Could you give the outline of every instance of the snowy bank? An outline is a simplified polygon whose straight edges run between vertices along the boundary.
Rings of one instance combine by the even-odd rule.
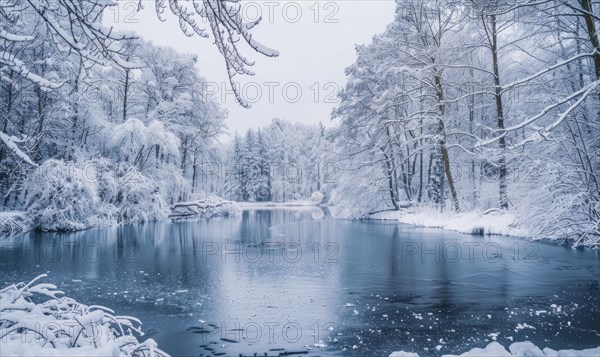
[[[241,208],[252,209],[261,208],[294,207],[309,207],[320,206],[325,196],[320,192],[314,192],[309,199],[303,200],[297,200],[282,202],[275,202],[271,201],[265,202],[236,202]]]
[[[413,208],[400,211],[389,211],[377,213],[370,216],[371,219],[388,220],[396,220],[402,223],[423,227],[434,228],[441,228],[467,234],[490,235],[502,235],[519,237],[523,237],[527,236],[527,232],[516,224],[516,218],[513,213],[496,210],[492,210],[485,212],[462,212],[458,213],[450,212],[440,212],[431,208]]]
[[[0,235],[14,235],[26,232],[33,228],[33,223],[29,217],[26,212],[20,211],[5,211],[0,213]]]
[[[289,207],[313,207],[319,205],[310,201],[304,200],[295,200],[297,201],[279,202],[237,202],[240,208],[245,209],[266,208]]]
[[[160,357],[168,355],[156,347],[156,342],[150,338],[141,343],[138,338],[142,336],[141,322],[135,318],[126,316],[113,316],[114,312],[106,307],[85,305],[67,297],[58,297],[62,294],[53,284],[35,282],[47,275],[41,275],[27,284],[23,283],[8,286],[0,290],[0,336],[2,336],[2,356],[145,356],[153,356]]]
[[[493,342],[484,348],[475,348],[457,356],[468,357],[510,357],[515,356],[556,357],[583,357],[600,356],[600,347],[578,351],[574,350],[561,350],[557,351],[549,348],[540,349],[531,342],[522,342],[514,343],[509,346],[508,351],[500,344],[497,342]],[[388,357],[419,357],[418,353],[412,353],[402,351],[398,352],[394,352]],[[455,357],[458,355],[444,355],[441,357]]]
[[[202,218],[234,217],[241,215],[241,210],[238,204],[234,202],[224,200],[215,196],[196,201],[177,203],[171,207],[171,213],[169,216],[172,220]]]
[[[181,183],[176,175],[172,177],[164,172],[159,173],[166,175],[157,179],[152,172],[148,173],[128,164],[117,164],[105,159],[93,159],[81,162],[68,162],[60,160],[48,160],[38,167],[25,181],[20,199],[24,212],[23,222],[30,220],[30,228],[45,231],[74,231],[125,224],[138,224],[156,221],[166,221],[171,216],[188,216],[192,213],[206,217],[229,216],[239,212],[239,208],[233,203],[214,196],[203,197],[200,193],[190,195],[192,199],[201,199],[201,201],[185,202],[170,207],[169,203],[177,202],[188,195],[183,195],[189,188]],[[0,221],[0,234],[6,230],[15,230],[22,225],[15,224],[14,214],[10,214]],[[187,206],[196,205],[196,208],[181,208]]]

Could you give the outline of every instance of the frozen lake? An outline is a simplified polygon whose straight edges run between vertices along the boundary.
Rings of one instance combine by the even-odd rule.
[[[160,348],[174,355],[278,355],[283,352],[306,352],[310,355],[353,355],[386,356],[394,350],[417,351],[423,356],[463,352],[496,340],[506,346],[512,342],[529,340],[540,347],[584,349],[597,346],[600,339],[600,252],[574,250],[555,245],[502,237],[478,237],[431,229],[418,229],[389,222],[331,220],[317,208],[246,210],[240,218],[213,221],[161,223],[92,230],[67,234],[31,233],[0,242],[0,271],[2,284],[28,280],[39,274],[48,273],[48,280],[82,303],[109,306],[118,314],[141,318],[146,336],[156,339]]]

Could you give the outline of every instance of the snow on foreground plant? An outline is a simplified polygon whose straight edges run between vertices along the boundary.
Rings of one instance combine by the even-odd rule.
[[[2,343],[2,356],[18,355],[47,356],[153,356],[161,357],[169,355],[156,347],[156,342],[150,338],[140,343],[136,336],[143,336],[140,321],[134,317],[122,316],[113,316],[114,312],[106,307],[84,305],[67,296],[57,297],[63,294],[55,285],[46,283],[35,283],[40,279],[46,277],[44,273],[26,284],[20,283],[8,286],[0,290],[0,339]]]

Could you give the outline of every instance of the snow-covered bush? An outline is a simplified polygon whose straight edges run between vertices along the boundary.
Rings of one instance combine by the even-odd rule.
[[[45,283],[36,283],[44,274],[28,283],[20,283],[8,286],[0,290],[0,336],[2,336],[2,356],[21,356],[26,355],[43,356],[167,356],[167,354],[156,347],[155,341],[151,339],[141,342],[137,339],[142,336],[141,323],[137,318],[125,316],[115,316],[113,311],[105,307],[84,305],[62,294],[54,285]]]
[[[49,231],[66,230],[79,230],[113,223],[113,208],[100,200],[97,190],[96,173],[88,166],[71,163],[60,160],[48,160],[36,169],[25,182],[23,190],[23,199],[28,213],[32,219],[34,226],[40,229]]]
[[[45,231],[80,230],[95,227],[129,223],[140,223],[167,219],[170,212],[170,208],[160,187],[160,183],[145,175],[134,167],[126,163],[114,164],[105,159],[96,159],[78,163],[50,160],[41,165],[26,182],[23,196],[28,215],[31,217],[34,227]]]
[[[191,199],[191,195],[193,191],[191,182],[184,177],[178,167],[168,166],[154,168],[151,170],[144,170],[144,175],[151,179],[160,192],[165,201],[169,203],[174,203]]]
[[[528,229],[527,236],[534,238],[570,239],[577,245],[584,245],[600,249],[600,193],[588,189],[578,180],[580,173],[562,164],[539,162],[537,164],[523,170],[527,179],[518,188],[523,194],[518,197],[518,221],[520,225]],[[543,176],[535,175],[535,170],[540,170],[540,164],[548,174]]]
[[[179,148],[180,142],[178,138],[166,128],[164,124],[158,121],[153,121],[146,125],[140,120],[131,118],[122,124],[115,126],[112,130],[111,137],[106,147],[112,151],[115,159],[129,162],[134,166],[142,170],[146,168],[158,167],[163,161],[172,161],[179,157]]]
[[[163,204],[162,200],[172,203],[187,199],[185,195],[192,191],[190,180],[183,177],[180,166],[180,156],[179,147],[181,143],[178,137],[161,122],[155,120],[146,125],[142,121],[132,118],[121,124],[114,127],[108,145],[113,160],[126,168],[125,174],[117,172],[116,174],[122,176],[126,174],[127,178],[121,183],[123,194],[129,193],[134,205],[144,200],[138,195],[152,196],[149,203],[153,206],[147,219],[137,212],[125,213],[120,218],[133,222],[164,218],[167,207]],[[139,207],[143,212],[145,207]]]
[[[117,188],[116,195],[111,201],[116,206],[119,223],[140,223],[167,219],[169,212],[169,206],[162,196],[158,186],[155,182],[138,171],[134,168],[127,165],[120,165],[116,171],[116,176]]]
[[[317,205],[322,203],[324,196],[324,194],[320,192],[316,191],[318,192],[315,192],[311,195],[310,200],[313,203]]]

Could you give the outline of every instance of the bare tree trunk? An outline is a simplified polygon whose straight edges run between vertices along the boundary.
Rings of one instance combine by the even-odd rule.
[[[469,133],[474,136],[475,110],[475,102],[476,98],[474,94],[473,95],[474,89],[474,73],[471,68],[471,84],[469,88],[470,93],[468,97],[469,123]],[[472,194],[473,204],[476,205],[478,204],[478,191],[475,174],[475,160],[472,156],[470,166],[469,178],[472,185]]]
[[[459,211],[459,206],[456,188],[451,170],[450,160],[448,151],[444,117],[445,112],[444,95],[440,74],[437,72],[434,78],[437,90],[440,114],[440,118],[438,122],[438,126],[439,144],[446,177],[450,191],[453,205],[455,211]]]
[[[11,70],[9,76],[9,81],[7,81],[8,90],[7,97],[7,109],[3,119],[4,119],[3,128],[2,132],[6,133],[8,125],[12,110],[14,98],[14,94],[13,92],[14,88],[12,80],[15,73]],[[0,162],[2,162],[4,158],[5,154],[5,145],[0,145]]]
[[[506,151],[506,139],[503,131],[505,127],[504,122],[504,112],[502,96],[502,90],[500,80],[498,53],[497,24],[497,19],[495,15],[490,15],[490,25],[489,38],[491,49],[495,91],[495,99],[497,115],[497,128],[500,132],[502,134],[499,140],[500,154],[500,158],[498,163],[499,169],[499,203],[501,209],[508,209],[508,197]]]
[[[129,85],[130,69],[125,69],[125,81],[124,85],[123,106],[123,112],[122,119],[125,123],[127,116],[128,94],[129,90]]]
[[[595,24],[594,19],[592,4],[591,0],[579,0],[583,10],[584,10],[583,15],[585,22],[588,36],[592,46],[595,51],[593,58],[594,58],[594,63],[596,79],[600,81],[600,42]]]
[[[79,123],[79,88],[81,71],[83,68],[83,64],[80,58],[79,68],[75,76],[74,85],[72,91],[73,96],[71,100],[72,113],[71,118],[71,126],[70,141],[67,154],[65,155],[68,160],[73,160],[75,153],[76,130]]]
[[[197,183],[197,148],[194,149],[194,154],[192,170],[192,195],[195,191],[195,190]]]
[[[390,158],[383,148],[381,148],[382,151],[385,158],[385,162],[386,166],[388,181],[390,197],[391,200],[395,210],[397,211],[400,209],[398,203],[398,201],[396,193],[394,189],[393,175],[393,171],[392,164]]]
[[[188,151],[189,149],[187,144],[188,142],[187,136],[183,141],[182,146],[182,157],[181,164],[182,174],[185,175],[187,166],[187,161]]]

